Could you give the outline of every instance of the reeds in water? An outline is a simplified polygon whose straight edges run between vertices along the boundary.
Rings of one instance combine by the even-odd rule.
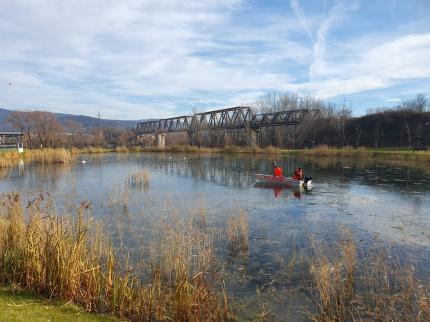
[[[262,154],[273,154],[282,153],[281,149],[277,148],[273,146],[269,146],[264,148],[262,148],[258,146],[245,146],[227,145],[229,146],[225,146],[222,150],[222,152],[229,153],[241,153]]]
[[[0,168],[12,167],[13,166],[17,165],[20,159],[20,157],[18,151],[0,151]]]
[[[69,163],[75,160],[76,155],[72,151],[61,148],[57,149],[45,148],[47,149],[29,150],[25,151],[22,156],[27,162],[34,163],[50,164],[55,163]],[[21,158],[20,154],[16,151],[6,151],[0,153],[0,168],[5,167],[10,167],[18,165]]]
[[[30,162],[47,164],[54,163],[68,163],[74,161],[75,157],[70,151],[62,148],[57,149],[45,148],[47,149],[27,150],[24,153],[24,158]]]
[[[231,213],[227,219],[226,226],[226,236],[230,243],[230,248],[237,250],[244,250],[242,251],[248,250],[248,238],[249,232],[248,215],[245,209],[234,209]]]
[[[81,203],[76,212],[71,215],[61,216],[56,213],[55,206],[49,197],[41,196],[28,203],[25,214],[18,194],[11,194],[1,198],[0,219],[0,282],[9,285],[17,285],[25,289],[30,289],[49,297],[54,297],[81,304],[89,311],[111,313],[122,318],[134,321],[219,321],[228,319],[227,306],[217,293],[213,286],[212,259],[212,250],[210,240],[192,230],[188,224],[182,224],[172,217],[165,221],[164,229],[160,243],[154,245],[153,253],[157,254],[147,275],[143,277],[137,275],[127,261],[120,260],[105,234],[91,217],[91,204]]]
[[[430,162],[430,152],[426,151],[414,151],[406,149],[400,150],[374,149],[363,147],[354,148],[350,146],[340,148],[332,147],[326,145],[322,145],[311,149],[298,150],[297,152],[302,155],[315,156],[338,157],[343,157],[348,158],[352,157],[357,158],[375,158],[383,160],[396,161],[421,161]]]
[[[130,174],[127,180],[128,186],[139,190],[144,189],[142,190],[147,191],[149,187],[150,179],[150,174],[148,170],[144,169],[143,169]]]
[[[389,253],[387,249],[370,249],[368,255],[359,257],[350,231],[343,229],[343,238],[337,247],[330,249],[319,246],[315,246],[315,257],[311,258],[310,274],[313,281],[313,294],[320,313],[312,319],[319,321],[429,321],[430,317],[429,297],[430,281],[426,280],[420,280],[412,264],[402,263],[398,257]]]

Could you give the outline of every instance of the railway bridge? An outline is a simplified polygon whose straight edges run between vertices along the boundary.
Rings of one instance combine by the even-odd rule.
[[[146,134],[152,134],[156,135],[156,140],[159,147],[165,147],[165,133],[182,132],[187,132],[190,145],[197,145],[197,135],[200,131],[223,130],[250,129],[250,144],[255,146],[258,132],[262,128],[280,126],[295,126],[309,116],[316,116],[319,112],[318,110],[304,109],[298,109],[259,114],[254,114],[250,106],[238,106],[229,108],[210,111],[196,114],[189,116],[181,116],[163,119],[146,121],[137,124],[136,132],[138,136],[142,136]]]

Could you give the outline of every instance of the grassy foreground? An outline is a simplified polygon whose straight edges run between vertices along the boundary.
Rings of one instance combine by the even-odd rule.
[[[0,321],[9,322],[29,322],[27,321],[42,322],[48,321],[55,322],[75,322],[118,321],[116,318],[104,315],[92,314],[84,311],[81,307],[68,303],[55,301],[51,302],[32,293],[23,291],[15,290],[5,287],[0,287]]]

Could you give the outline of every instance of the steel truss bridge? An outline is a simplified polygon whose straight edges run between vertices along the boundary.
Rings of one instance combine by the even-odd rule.
[[[182,116],[164,119],[147,121],[138,123],[136,131],[137,135],[166,133],[177,132],[190,132],[214,130],[227,130],[248,128],[257,131],[261,128],[277,126],[292,126],[298,124],[308,116],[315,116],[319,114],[319,110],[301,109],[291,110],[260,114],[254,114],[251,108],[246,106],[238,106],[230,108],[211,111],[200,113],[190,116]]]

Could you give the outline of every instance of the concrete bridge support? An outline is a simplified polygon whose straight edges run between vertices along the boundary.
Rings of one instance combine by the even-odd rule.
[[[247,145],[250,146],[257,146],[258,144],[258,130],[254,130],[250,129],[247,134]]]
[[[156,144],[158,148],[160,148],[164,149],[165,145],[165,136],[167,136],[163,133],[158,133],[156,136]]]

